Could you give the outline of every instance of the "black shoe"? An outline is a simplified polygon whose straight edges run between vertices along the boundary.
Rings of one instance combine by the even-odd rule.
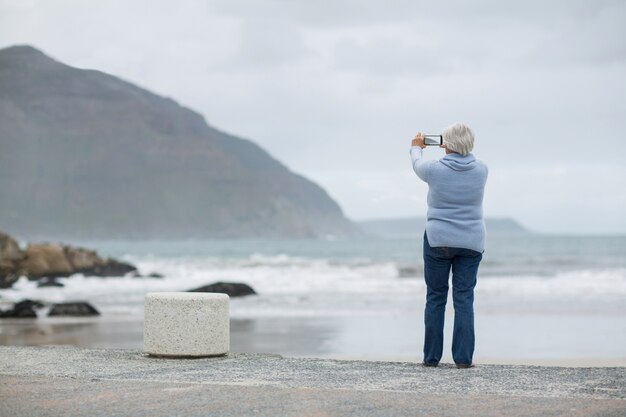
[[[474,366],[474,365],[470,363],[471,364],[457,363],[456,366],[457,369],[462,369],[473,368]]]
[[[438,367],[438,363],[432,362],[426,363],[428,362],[424,362],[421,364],[425,367]]]

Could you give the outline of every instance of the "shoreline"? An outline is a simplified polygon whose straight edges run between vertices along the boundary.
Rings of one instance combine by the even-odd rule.
[[[349,331],[342,327],[342,322],[325,318],[265,318],[253,319],[231,318],[231,351],[235,353],[274,353],[293,358],[321,358],[328,359],[419,363],[421,358],[421,351],[417,338],[409,347],[400,341],[371,339],[370,343],[382,343],[377,348],[368,350],[367,339],[346,346],[338,346]],[[74,318],[68,317],[29,319],[3,319],[0,323],[0,346],[56,346],[103,349],[143,349],[143,320],[133,316],[95,317]],[[502,365],[581,368],[626,367],[626,357],[606,357],[602,358],[566,356],[560,358],[535,356],[519,358],[482,354],[478,345],[474,360],[477,365]],[[446,351],[442,363],[451,362]]]

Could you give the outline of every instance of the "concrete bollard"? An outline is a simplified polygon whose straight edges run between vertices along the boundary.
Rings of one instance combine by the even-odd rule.
[[[154,356],[165,357],[193,357],[218,356],[227,354],[230,347],[229,296],[225,294],[212,293],[164,292],[146,293],[145,300],[144,323],[144,352]]]

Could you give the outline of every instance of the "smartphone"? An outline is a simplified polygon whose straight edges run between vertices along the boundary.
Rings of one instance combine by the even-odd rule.
[[[443,140],[442,135],[424,135],[424,144],[427,146],[439,146],[443,145]]]

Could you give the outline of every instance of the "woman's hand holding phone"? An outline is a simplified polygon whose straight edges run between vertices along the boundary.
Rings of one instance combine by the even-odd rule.
[[[411,143],[411,146],[417,146],[423,149],[424,148],[426,147],[424,143],[424,134],[420,132],[418,132],[418,133],[414,138]]]

